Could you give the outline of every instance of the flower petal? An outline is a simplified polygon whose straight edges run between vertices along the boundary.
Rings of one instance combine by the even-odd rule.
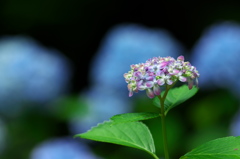
[[[193,85],[193,80],[189,78],[188,79],[188,85],[189,89],[192,89]]]
[[[167,61],[162,62],[160,64],[160,68],[162,68],[168,65],[170,63]]]
[[[197,88],[198,86],[198,78],[195,79],[196,83]]]
[[[148,81],[153,81],[154,77],[155,76],[147,76],[145,79]]]
[[[146,82],[146,86],[149,88],[152,88],[154,84],[155,83],[151,81],[147,81],[149,82]]]
[[[154,98],[155,94],[154,96],[154,93],[152,89],[148,89],[147,88],[146,93],[149,98]]]
[[[168,80],[165,82],[169,85],[172,85],[173,83],[173,81],[172,80]]]
[[[187,80],[187,78],[183,76],[179,76],[179,80],[182,82],[186,82]]]
[[[142,91],[146,89],[148,87],[141,85],[139,85],[138,88],[138,90]]]
[[[182,61],[184,61],[184,56],[179,56],[177,59],[177,60]]]
[[[160,95],[161,91],[160,87],[159,86],[155,84],[153,87],[153,91],[155,95]]]
[[[129,97],[133,96],[133,91],[131,90],[129,90]]]
[[[162,86],[162,85],[166,84],[165,83],[164,79],[161,79],[157,80],[158,85]]]

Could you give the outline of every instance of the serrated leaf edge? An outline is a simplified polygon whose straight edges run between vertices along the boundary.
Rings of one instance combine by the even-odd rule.
[[[192,154],[188,154],[191,153],[193,151],[194,151],[200,147],[201,147],[205,144],[209,143],[219,140],[226,138],[224,139],[230,138],[234,138],[232,139],[236,138],[240,138],[240,136],[226,136],[228,137],[223,137],[212,140],[202,144],[188,152],[179,158],[182,159],[186,159],[191,158],[188,156],[196,156],[201,155],[201,154],[202,153]],[[211,154],[203,153],[202,155],[211,156],[218,154],[217,153],[215,154],[216,153]],[[236,156],[236,154],[231,155],[229,154],[226,156]],[[219,155],[223,155],[223,156],[225,155],[221,154]]]
[[[111,117],[110,120],[110,121],[118,123],[121,123],[132,122],[145,120],[152,119],[162,116],[160,114],[153,112],[146,112],[148,113],[152,113],[158,115],[154,117],[148,117],[144,119],[141,119],[136,120],[132,119],[132,120],[121,121],[117,121],[117,119],[113,119],[117,116],[121,116],[123,114],[118,114]],[[137,113],[123,113],[126,114],[139,114]],[[137,117],[135,118],[137,119]]]

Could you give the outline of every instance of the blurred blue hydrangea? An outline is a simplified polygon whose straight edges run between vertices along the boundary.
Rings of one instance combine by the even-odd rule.
[[[184,53],[183,48],[167,31],[158,29],[152,29],[135,24],[118,25],[110,30],[103,39],[101,45],[92,62],[90,73],[90,81],[91,87],[80,95],[86,97],[89,107],[89,112],[86,116],[73,119],[70,123],[70,128],[73,133],[78,133],[83,132],[91,128],[91,127],[104,120],[108,120],[112,116],[118,114],[130,112],[132,111],[132,102],[129,101],[127,85],[122,74],[128,72],[131,64],[141,63],[155,56],[169,56],[176,57]]]
[[[19,105],[30,102],[39,103],[49,102],[49,101],[54,99],[66,91],[68,86],[68,82],[70,79],[71,74],[70,65],[69,61],[62,55],[57,50],[45,48],[32,39],[28,37],[22,36],[16,36],[12,37],[2,37],[0,40],[0,104],[0,113],[4,112],[11,113],[17,112],[20,109]]]
[[[217,88],[215,87],[227,88],[231,90],[236,94],[240,94],[240,84],[239,80],[240,74],[240,66],[239,62],[240,56],[240,25],[236,23],[232,22],[223,22],[214,25],[210,27],[205,31],[200,39],[197,43],[193,50],[192,55],[192,63],[196,66],[199,71],[201,75],[199,84],[201,88]]]
[[[40,144],[36,147],[33,150],[31,154],[31,159],[100,159],[100,158],[94,155],[87,146],[79,143],[74,139],[70,138],[59,138],[55,139],[50,139]]]
[[[232,120],[230,127],[230,135],[236,136],[240,136],[240,109],[235,115]]]
[[[103,85],[101,86],[114,89],[118,89],[119,91],[126,90],[127,86],[123,78],[124,73],[128,72],[131,64],[142,63],[151,58],[155,56],[171,56],[176,58],[180,55],[184,53],[183,48],[167,31],[158,29],[152,29],[144,27],[140,25],[134,24],[127,24],[123,25],[118,25],[112,29],[107,33],[105,37],[102,41],[100,48],[92,62],[90,74],[90,80],[93,85]]]
[[[124,96],[116,90],[104,88],[103,92],[103,87],[99,86],[100,87],[93,87],[89,90],[82,92],[81,97],[85,99],[88,106],[88,113],[83,116],[74,118],[70,121],[69,126],[70,131],[74,134],[80,133],[84,132],[88,130],[93,126],[95,126],[100,122],[107,120],[112,116],[118,114],[130,112],[132,111],[132,102],[128,99],[129,97],[128,96]]]

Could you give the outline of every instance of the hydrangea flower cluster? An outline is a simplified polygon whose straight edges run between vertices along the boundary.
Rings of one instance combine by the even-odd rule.
[[[176,61],[174,58],[170,57],[154,57],[146,61],[146,63],[134,64],[130,66],[131,70],[127,73],[124,74],[125,80],[128,84],[129,96],[130,98],[133,94],[133,92],[137,92],[139,91],[146,90],[147,96],[152,99],[155,95],[160,95],[161,91],[160,86],[167,85],[171,85],[175,84],[178,80],[182,82],[188,82],[188,85],[189,89],[192,89],[195,80],[196,85],[198,85],[198,80],[199,74],[195,67],[193,66],[188,62],[184,62],[184,56],[179,56]]]

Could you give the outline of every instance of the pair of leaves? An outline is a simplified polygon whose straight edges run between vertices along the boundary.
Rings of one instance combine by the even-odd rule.
[[[164,102],[164,105],[165,115],[167,114],[169,110],[182,103],[190,98],[196,94],[198,90],[198,88],[194,86],[190,91],[187,85],[183,85],[180,87],[170,89],[168,93]],[[160,109],[161,105],[160,101],[158,97],[155,97],[153,100],[153,104],[158,107],[159,107]],[[165,92],[164,90],[161,94],[162,98]]]
[[[156,159],[159,159],[155,154],[155,148],[153,139],[151,134],[147,126],[141,122],[138,121],[143,120],[147,120],[161,116],[157,113],[127,113],[113,116],[110,120],[97,125],[90,130],[84,133],[75,136],[78,137],[104,142],[112,143],[139,149],[145,151],[151,155]],[[225,137],[208,142],[200,146],[181,157],[180,159],[204,159],[208,158],[215,159],[240,159],[240,137]],[[171,109],[176,106],[180,104],[193,96],[197,92],[197,88],[195,86],[192,90],[188,90],[187,86],[181,86],[183,87],[173,89],[169,91],[168,95],[165,101],[165,114]],[[156,97],[153,102],[156,106],[160,107],[160,101]]]
[[[88,131],[88,132],[76,135],[76,137],[79,137],[96,141],[112,143],[139,149],[145,151],[151,155],[156,159],[159,159],[155,154],[155,148],[153,139],[151,134],[147,126],[138,120],[145,120],[155,118],[160,116],[156,113],[128,113],[124,114],[117,115],[112,117],[110,121],[106,121],[103,123],[99,124],[95,127]],[[207,158],[216,159],[240,159],[240,137],[235,137],[231,136],[210,141],[194,149],[183,156],[179,159],[209,159]]]
[[[113,116],[110,121],[106,121],[100,124],[88,131],[84,133],[76,135],[76,137],[79,137],[92,140],[117,144],[131,147],[139,149],[147,152],[155,158],[159,158],[155,154],[155,148],[153,139],[151,133],[146,125],[138,121],[145,120],[155,118],[161,116],[157,113],[127,113]],[[185,84],[184,86],[177,88],[172,89],[169,91],[165,101],[165,113],[169,111],[170,109],[192,97],[197,91],[197,88],[195,87],[190,91]],[[158,98],[154,98],[154,102],[156,106],[160,107],[160,102]],[[163,91],[162,95],[165,93]]]
[[[154,118],[159,117],[159,113],[128,113],[124,114],[121,114],[113,116],[110,120],[111,121],[106,121],[100,124],[88,131],[84,133],[76,135],[75,137],[79,137],[83,138],[97,141],[104,142],[112,143],[139,149],[145,151],[154,157],[157,158],[155,154],[155,148],[153,139],[151,134],[147,126],[141,122],[138,121],[143,120],[145,120]]]

